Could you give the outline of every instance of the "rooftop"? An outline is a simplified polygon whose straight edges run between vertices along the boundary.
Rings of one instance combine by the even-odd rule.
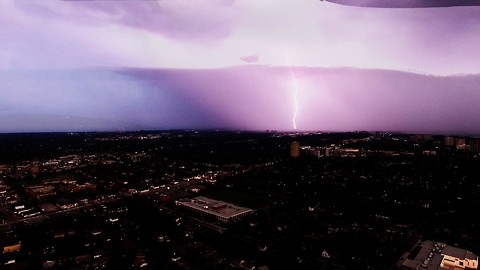
[[[187,206],[192,208],[198,210],[228,219],[237,215],[253,211],[251,209],[238,206],[225,202],[212,199],[205,197],[201,196],[196,198],[188,199],[181,199],[176,203]]]
[[[413,248],[402,257],[400,264],[403,269],[418,269],[437,270],[460,269],[478,269],[478,256],[467,250],[447,245],[443,243],[432,241],[419,241]],[[452,265],[454,265],[456,260],[459,268],[453,268],[449,267],[448,261],[452,261]]]

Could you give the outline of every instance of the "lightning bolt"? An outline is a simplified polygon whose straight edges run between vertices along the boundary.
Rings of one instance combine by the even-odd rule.
[[[292,79],[292,83],[294,87],[295,92],[294,93],[294,110],[292,119],[293,127],[296,131],[297,128],[296,123],[296,118],[298,110],[299,105],[298,104],[298,86],[297,84],[295,75],[291,67],[290,60],[288,56],[288,53],[285,49],[285,59],[287,63],[289,70],[290,75]]]

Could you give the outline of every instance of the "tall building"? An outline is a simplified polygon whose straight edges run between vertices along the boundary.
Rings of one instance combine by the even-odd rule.
[[[479,142],[479,140],[477,139],[470,139],[469,146],[470,144],[470,151],[476,153],[480,153]]]
[[[291,144],[290,153],[291,157],[292,157],[296,158],[300,156],[300,143],[297,141],[293,141]]]
[[[456,138],[455,141],[455,146],[459,146],[467,144],[466,143],[466,142],[465,138]]]
[[[466,144],[466,139],[464,138],[456,138],[455,141],[455,148],[458,150],[469,150],[469,145]]]
[[[455,141],[454,137],[448,136],[444,138],[444,144],[447,146],[453,146],[455,145]]]

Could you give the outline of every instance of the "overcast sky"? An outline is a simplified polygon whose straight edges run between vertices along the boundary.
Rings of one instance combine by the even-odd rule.
[[[168,0],[146,1],[54,1],[5,0],[0,2],[0,66],[5,69],[79,67],[100,66],[199,68],[222,67],[255,63],[267,65],[286,65],[284,53],[288,53],[293,66],[345,66],[407,70],[416,70],[433,74],[476,73],[480,71],[480,61],[475,61],[480,45],[480,7],[429,8],[425,9],[383,9],[352,7],[314,0]]]
[[[1,0],[0,9],[0,132],[135,129],[204,128],[264,129],[292,130],[294,114],[300,130],[383,130],[480,133],[479,76],[455,78],[451,74],[480,74],[480,7],[465,7],[402,9],[352,7],[314,0],[233,0],[60,1]],[[400,71],[385,77],[383,72],[354,72],[334,67],[405,71],[418,74],[410,77]]]

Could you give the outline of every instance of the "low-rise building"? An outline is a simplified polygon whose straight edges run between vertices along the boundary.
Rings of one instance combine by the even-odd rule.
[[[183,199],[176,201],[176,206],[182,206],[200,213],[204,215],[212,216],[219,220],[223,222],[228,222],[237,220],[242,217],[252,213],[252,209],[242,207],[221,201],[216,200],[205,197],[197,197],[190,199]]]
[[[478,269],[478,256],[467,250],[447,245],[443,243],[432,241],[419,241],[409,252],[405,253],[397,265],[401,269],[409,270],[414,269],[439,270],[469,270]]]
[[[35,186],[30,186],[26,187],[26,191],[30,196],[35,198],[40,199],[47,197],[56,195],[55,189],[53,186],[45,185],[33,185]]]

